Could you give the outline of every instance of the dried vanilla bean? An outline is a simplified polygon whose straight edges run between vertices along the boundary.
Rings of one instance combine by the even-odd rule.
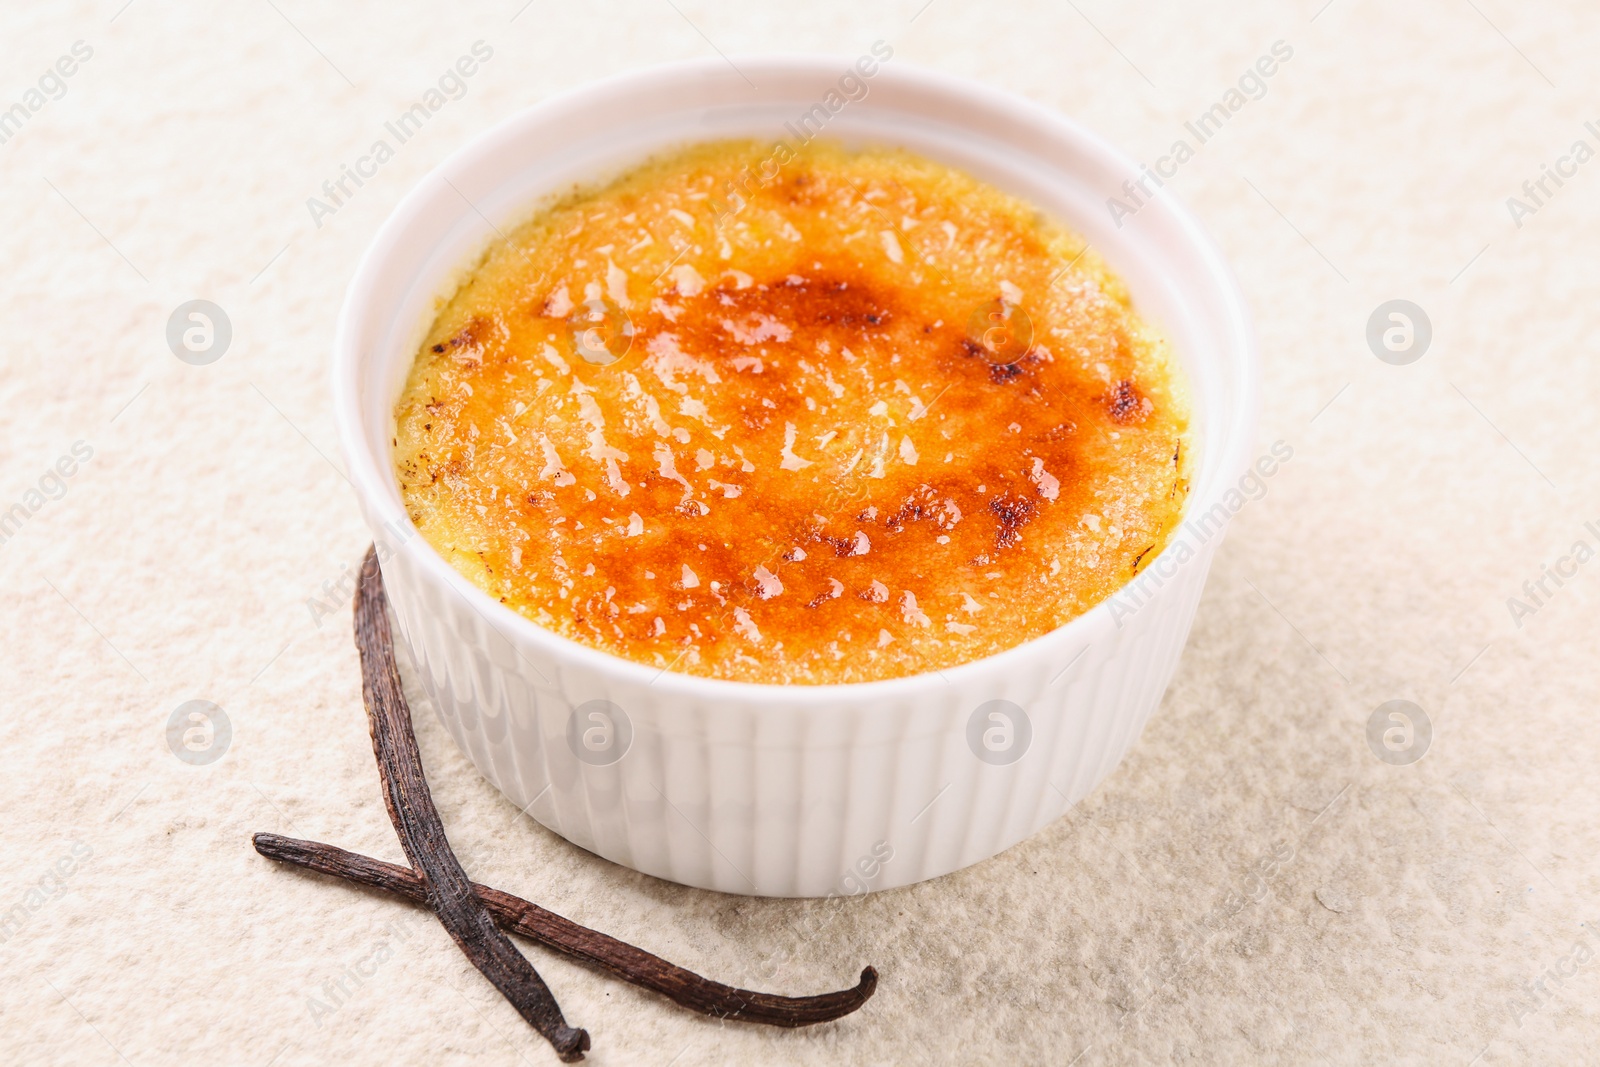
[[[828,1022],[854,1012],[873,995],[878,976],[872,966],[864,969],[855,988],[811,996],[791,997],[739,989],[712,981],[625,942],[586,927],[505,891],[474,883],[478,898],[502,927],[643,988],[650,989],[695,1012],[719,1018],[791,1028]],[[263,856],[382,890],[424,905],[428,901],[422,881],[412,870],[328,845],[260,832],[253,837],[256,849]]]
[[[587,1031],[568,1026],[554,997],[535,969],[493,922],[452,850],[427,785],[407,705],[396,668],[385,593],[375,550],[369,548],[361,569],[354,613],[354,629],[362,667],[364,695],[386,806],[415,875],[425,888],[428,905],[467,957],[537,1031],[549,1041],[564,1062],[577,1062],[591,1045]]]
[[[792,1028],[832,1021],[858,1010],[876,991],[877,972],[865,967],[856,987],[813,996],[790,997],[741,989],[712,981],[625,942],[590,929],[504,891],[471,882],[451,850],[425,778],[407,704],[398,678],[383,582],[374,550],[369,549],[361,568],[354,615],[354,629],[362,667],[364,696],[386,807],[413,868],[409,869],[324,844],[258,832],[252,840],[261,855],[386,891],[431,908],[464,953],[568,1063],[581,1060],[590,1043],[588,1032],[567,1025],[547,985],[499,928],[522,935],[697,1012],[719,1018]]]

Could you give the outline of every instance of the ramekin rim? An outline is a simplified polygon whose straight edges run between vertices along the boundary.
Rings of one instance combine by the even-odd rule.
[[[573,660],[621,684],[654,689],[664,695],[807,706],[897,698],[1007,672],[1015,662],[1095,643],[1116,629],[1110,610],[1115,593],[1051,631],[1000,652],[951,667],[873,681],[812,684],[759,683],[707,677],[655,667],[588,646],[541,626],[488,596],[432,548],[400,507],[396,518],[410,530],[402,546],[436,583],[440,581],[512,644],[530,644],[558,660]],[[452,167],[486,150],[524,125],[547,119],[603,96],[642,92],[663,80],[724,71],[724,59],[688,59],[616,74],[569,88],[511,114],[448,153],[401,198],[369,241],[347,288],[337,320],[332,367],[334,411],[349,478],[365,514],[399,492],[388,483],[393,474],[368,447],[361,402],[360,353],[352,337],[361,307],[371,301],[378,259],[390,244],[399,242],[416,212],[435,192],[436,180]],[[1228,346],[1230,361],[1237,365],[1242,394],[1225,431],[1214,471],[1241,472],[1254,438],[1259,406],[1259,357],[1252,317],[1236,276],[1209,233],[1171,188],[1163,190],[1164,209],[1205,264],[1204,273],[1224,300],[1237,344]],[[1076,150],[1091,150],[1133,175],[1139,171],[1131,158],[1092,129],[1031,99],[975,80],[898,61],[877,72],[916,88],[965,96],[993,108],[1022,114],[1029,122],[1071,140]],[[738,68],[787,68],[786,72],[837,73],[831,65],[850,60],[836,53],[798,52],[737,55]],[[1145,569],[1153,566],[1174,549],[1175,537]],[[1192,493],[1184,514],[1189,515],[1202,495]]]

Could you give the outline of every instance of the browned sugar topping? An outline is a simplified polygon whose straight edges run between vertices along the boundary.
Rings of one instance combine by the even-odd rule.
[[[743,142],[696,146],[554,203],[494,247],[437,316],[397,406],[396,465],[409,513],[431,545],[494,597],[556,633],[633,660],[692,674],[765,683],[855,682],[934,670],[990,655],[1058,627],[1121,587],[1176,526],[1185,499],[1187,406],[1180,374],[1162,339],[1140,321],[1120,283],[1082,241],[1021,203],[956,171],[905,153],[812,146],[795,155]]]

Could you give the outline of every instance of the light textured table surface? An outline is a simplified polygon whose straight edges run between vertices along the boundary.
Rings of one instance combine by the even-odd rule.
[[[1294,456],[1240,514],[1218,557],[1177,677],[1133,754],[1086,802],[1031,840],[963,873],[847,904],[743,899],[683,889],[596,860],[522,817],[459,755],[419,696],[417,726],[434,790],[456,847],[472,874],[715,976],[793,993],[837,988],[870,961],[884,976],[877,996],[854,1018],[801,1033],[716,1024],[527,946],[601,1064],[844,1063],[1592,1062],[1600,1043],[1597,563],[1559,562],[1579,539],[1600,548],[1600,472],[1594,457],[1600,163],[1570,159],[1575,140],[1600,150],[1600,22],[1590,5],[1473,0],[997,5],[964,0],[719,6],[696,0],[599,7],[517,0],[420,5],[104,0],[7,8],[0,21],[0,108],[21,102],[28,117],[0,149],[1,511],[22,505],[1,548],[0,1062],[81,1064],[552,1063],[555,1058],[420,910],[266,862],[248,847],[252,830],[282,831],[400,860],[377,788],[346,604],[320,620],[306,606],[357,561],[368,540],[339,466],[327,379],[334,316],[359,254],[399,197],[447,153],[513,111],[592,78],[664,60],[789,48],[857,55],[881,37],[908,63],[978,77],[1076,117],[1153,163],[1278,40],[1293,54],[1171,180],[1229,254],[1258,316],[1265,364],[1261,450],[1282,439]],[[310,198],[480,38],[494,58],[334,215],[313,222]],[[199,297],[225,308],[234,332],[222,359],[197,367],[175,358],[163,335],[174,308]],[[1409,366],[1380,362],[1365,339],[1372,310],[1395,297],[1415,301],[1432,321],[1432,345]],[[175,707],[197,698],[225,708],[233,733],[223,758],[202,767],[175,759],[164,732]],[[1420,762],[1381,762],[1367,740],[1373,710],[1398,698],[1424,708],[1433,738]],[[93,53],[34,102],[26,94],[78,40]],[[1558,564],[1572,575],[1530,600],[1522,586]],[[1530,200],[1522,184],[1559,165],[1569,176]]]

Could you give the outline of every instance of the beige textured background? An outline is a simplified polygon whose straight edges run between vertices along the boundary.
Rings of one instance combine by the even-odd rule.
[[[7,8],[0,29],[0,106],[10,105],[77,39],[94,55],[0,153],[1,511],[81,439],[94,457],[1,548],[0,917],[24,909],[0,950],[0,1062],[82,1064],[555,1063],[549,1051],[418,910],[270,864],[248,848],[251,830],[281,830],[399,859],[377,791],[345,607],[317,627],[305,602],[357,560],[368,540],[338,466],[326,371],[334,316],[357,257],[396,200],[446,153],[511,112],[587,79],[667,59],[786,47],[857,54],[881,36],[903,61],[971,75],[1061,109],[1150,161],[1279,38],[1295,55],[1173,182],[1229,253],[1258,315],[1266,369],[1261,447],[1282,438],[1295,457],[1239,517],[1218,559],[1175,683],[1132,756],[1087,802],[1023,846],[958,875],[849,904],[809,941],[793,925],[828,905],[719,897],[641,877],[581,853],[519,814],[476,775],[419,702],[423,754],[454,842],[472,873],[718,977],[802,993],[844,985],[868,961],[882,970],[880,993],[853,1019],[800,1034],[714,1024],[530,948],[570,1018],[592,1031],[594,1063],[1542,1063],[1592,1061],[1600,1034],[1596,616],[1600,563],[1587,564],[1518,630],[1505,603],[1600,518],[1594,445],[1600,162],[1590,163],[1519,229],[1504,202],[1600,118],[1600,19],[1589,5],[1476,0],[996,5],[967,0],[720,6],[697,0],[600,7],[508,0],[421,5],[104,0]],[[315,229],[304,202],[480,37],[495,58],[347,207]],[[1381,364],[1363,340],[1370,311],[1394,296],[1418,301],[1433,320],[1433,346],[1410,367]],[[197,368],[175,360],[162,335],[172,309],[197,296],[225,307],[235,336],[221,361]],[[1418,702],[1435,724],[1431,749],[1410,767],[1380,763],[1364,738],[1372,709],[1396,697]],[[235,734],[220,762],[187,766],[164,743],[168,714],[194,697],[223,705]],[[387,957],[336,1012],[313,1018],[310,997],[388,942]],[[58,884],[50,874],[75,845],[92,853]],[[1273,850],[1294,854],[1253,885],[1249,871]]]

